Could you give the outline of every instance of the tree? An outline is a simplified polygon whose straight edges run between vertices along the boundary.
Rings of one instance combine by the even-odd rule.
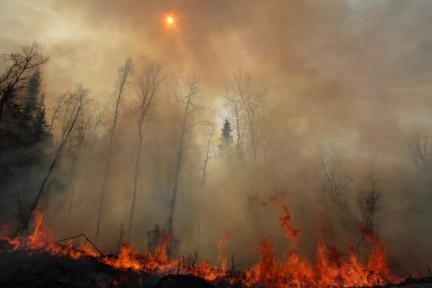
[[[40,95],[41,89],[41,78],[40,71],[37,67],[33,73],[30,78],[28,82],[27,88],[27,92],[24,99],[24,106],[21,117],[22,124],[26,128],[29,133],[33,133],[34,123],[34,119],[38,104],[38,99]]]
[[[257,159],[257,153],[259,144],[260,132],[260,123],[262,120],[263,115],[262,115],[265,96],[266,96],[266,89],[264,89],[263,85],[254,80],[249,74],[239,71],[238,73],[234,74],[230,90],[227,97],[227,101],[230,112],[235,124],[234,128],[236,132],[237,148],[241,162],[244,161],[242,152],[243,148],[242,141],[245,135],[247,135],[249,144],[249,148],[251,155],[251,160],[255,163]],[[245,125],[246,131],[242,130]]]
[[[138,182],[143,142],[144,126],[146,120],[148,116],[149,110],[158,94],[163,78],[161,75],[161,69],[159,65],[155,63],[150,63],[145,69],[141,79],[140,79],[138,95],[140,100],[138,110],[138,125],[137,129],[138,135],[138,144],[137,153],[135,158],[134,181],[132,194],[128,228],[127,235],[127,239],[130,240],[133,222]]]
[[[73,207],[74,199],[78,175],[81,167],[81,163],[84,143],[89,139],[92,132],[97,127],[98,123],[97,118],[93,115],[89,113],[87,109],[82,110],[82,116],[78,120],[74,132],[71,136],[69,142],[68,149],[71,161],[71,165],[70,172],[71,170],[70,189],[70,194],[68,203],[68,207],[66,215],[66,222],[67,224]],[[64,109],[67,111],[70,109]]]
[[[352,179],[340,174],[336,169],[332,167],[331,162],[334,159],[326,159],[322,158],[321,161],[326,183],[326,189],[328,193],[331,200],[332,205],[336,205],[338,207],[344,206],[350,190],[350,186],[352,182]]]
[[[188,121],[193,109],[194,101],[198,94],[198,85],[197,80],[193,79],[182,89],[181,93],[176,93],[177,98],[183,106],[183,112],[180,129],[180,134],[176,156],[175,170],[174,175],[174,180],[172,188],[171,199],[169,210],[169,214],[167,222],[167,231],[169,235],[173,238],[173,230],[174,214],[176,205],[176,201],[178,190],[180,175],[182,167],[185,147],[185,141],[186,135],[188,131]]]
[[[229,91],[227,96],[226,99],[226,103],[234,123],[234,130],[236,133],[236,148],[238,157],[243,166],[244,165],[243,148],[242,142],[242,138],[243,132],[241,123],[241,114],[239,100],[237,96],[230,91]]]
[[[206,138],[207,138],[203,161],[202,166],[201,172],[200,195],[199,194],[200,200],[201,200],[199,205],[201,204],[201,202],[204,198],[204,190],[207,177],[207,169],[208,163],[210,159],[210,154],[211,144],[213,140],[215,129],[214,124],[210,122],[206,122],[205,125],[207,129]],[[197,236],[196,252],[198,253],[199,249],[200,242],[201,224],[201,211],[200,206],[198,208],[199,213],[198,213]],[[227,128],[228,130],[228,125]]]
[[[114,100],[114,104],[113,119],[109,132],[109,139],[108,148],[106,156],[106,160],[104,169],[102,182],[101,193],[98,210],[97,216],[96,231],[96,241],[99,241],[100,233],[100,228],[105,198],[107,182],[108,175],[111,167],[111,161],[113,149],[114,137],[117,124],[120,107],[120,103],[123,95],[125,91],[128,81],[132,72],[132,63],[131,59],[126,59],[122,65],[119,70],[119,77],[116,84],[117,92]]]
[[[39,51],[39,46],[34,42],[31,46],[23,46],[20,53],[12,53],[3,55],[2,59],[5,67],[3,72],[0,76],[0,121],[4,111],[4,106],[14,98],[27,87],[27,83],[32,77],[34,72],[47,62],[48,58],[44,57]]]
[[[221,130],[222,138],[224,144],[229,144],[232,142],[232,138],[231,131],[232,133],[231,123],[226,119],[225,119],[223,127]]]
[[[20,117],[23,125],[29,135],[33,140],[33,142],[37,142],[48,132],[47,130],[48,128],[46,120],[44,98],[45,100],[45,95],[42,90],[42,78],[41,73],[39,67],[37,67],[31,76],[28,82],[27,88],[27,92],[24,98],[24,104],[23,110]]]
[[[55,121],[59,114],[60,113],[64,110],[63,109],[67,104],[66,98],[65,100],[66,95],[62,95],[56,98],[56,105],[54,106],[52,110],[53,110],[50,122],[47,129],[48,133],[53,128],[54,124]]]
[[[228,119],[225,119],[224,122],[223,127],[221,130],[221,137],[220,135],[221,142],[219,146],[220,153],[223,154],[224,154],[228,146],[233,142],[232,135],[232,129],[231,124]]]
[[[48,134],[48,125],[46,121],[45,104],[44,105],[45,94],[42,94],[39,101],[37,108],[35,117],[34,121],[34,125],[33,129],[36,140],[40,140],[44,135]]]
[[[30,208],[29,212],[24,217],[20,226],[19,225],[15,234],[21,233],[27,230],[29,224],[31,220],[35,210],[37,209],[39,202],[47,184],[55,168],[67,142],[78,120],[81,115],[82,110],[84,106],[87,102],[87,91],[81,88],[83,87],[78,87],[76,91],[68,95],[68,99],[73,105],[71,115],[70,120],[67,125],[68,128],[61,138],[57,149],[52,160],[48,170],[40,185],[35,198]]]
[[[408,158],[414,165],[418,170],[423,171],[432,168],[432,144],[429,138],[429,136],[419,131],[414,130],[408,138]]]
[[[362,193],[360,201],[360,208],[363,215],[363,225],[365,229],[373,235],[377,235],[377,228],[376,217],[380,207],[379,204],[381,196],[381,191],[376,179],[371,172],[367,178],[368,188]]]

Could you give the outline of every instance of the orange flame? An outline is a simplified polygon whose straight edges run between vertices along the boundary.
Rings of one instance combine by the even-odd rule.
[[[274,256],[273,247],[269,239],[264,239],[260,244],[258,248],[260,259],[246,274],[246,282],[247,286],[251,286],[261,284],[266,287],[272,287],[276,288],[283,287],[300,286],[323,287],[368,287],[390,283],[395,283],[401,281],[391,274],[385,257],[383,245],[369,233],[365,235],[371,249],[366,264],[362,264],[359,260],[353,248],[349,249],[347,258],[344,262],[342,255],[334,249],[328,246],[322,241],[318,242],[316,250],[316,258],[315,267],[302,258],[296,250],[295,245],[290,251],[286,251],[286,258],[281,261],[277,261]],[[291,225],[291,215],[287,206],[275,198],[271,201],[278,205],[282,210],[280,221],[282,233],[288,239],[295,243],[298,239],[299,231]]]
[[[257,248],[260,257],[258,262],[245,272],[245,275],[233,280],[248,287],[259,285],[272,288],[300,286],[315,287],[360,287],[380,285],[398,282],[398,278],[394,277],[389,270],[384,251],[384,245],[375,239],[372,234],[367,231],[362,231],[368,242],[370,251],[365,264],[361,263],[354,248],[349,248],[346,257],[322,241],[317,242],[315,261],[315,265],[311,264],[296,251],[296,244],[300,232],[291,224],[292,216],[287,205],[277,198],[273,198],[272,203],[277,205],[281,209],[280,224],[282,233],[293,245],[284,252],[285,257],[280,260],[276,259],[272,243],[269,238],[264,238]],[[53,235],[43,224],[43,216],[39,211],[35,211],[33,233],[26,237],[10,238],[6,236],[6,228],[1,229],[0,241],[6,242],[9,247],[8,252],[20,249],[31,251],[45,251],[50,253],[75,259],[86,257],[98,258],[103,263],[115,269],[128,269],[162,275],[177,273],[184,274],[191,274],[212,281],[223,278],[231,282],[232,278],[228,270],[227,255],[227,246],[228,236],[224,235],[218,240],[217,247],[219,251],[218,266],[213,267],[206,261],[187,265],[184,261],[169,258],[167,252],[170,239],[169,235],[164,235],[156,248],[151,252],[139,253],[126,243],[122,245],[116,258],[102,255],[86,242],[81,241],[74,248],[71,240],[64,245],[55,242]]]

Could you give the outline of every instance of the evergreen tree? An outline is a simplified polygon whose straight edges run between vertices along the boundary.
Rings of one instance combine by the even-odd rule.
[[[45,111],[46,111],[44,102],[45,94],[42,94],[39,100],[39,102],[37,106],[36,114],[34,118],[34,131],[33,129],[35,139],[39,141],[42,137],[47,135],[48,124],[47,124]]]
[[[221,130],[222,134],[222,140],[225,145],[227,145],[232,143],[232,136],[231,134],[232,130],[231,123],[226,119],[225,119],[223,127]]]
[[[221,130],[221,144],[219,145],[220,153],[223,155],[228,145],[229,146],[232,142],[232,130],[231,123],[226,119],[225,119],[223,127]]]
[[[41,90],[41,74],[39,69],[36,69],[31,76],[28,82],[27,87],[27,92],[24,101],[23,105],[24,105],[21,117],[21,121],[24,129],[31,135],[35,133],[35,121],[38,113],[41,108],[37,106],[40,106]]]

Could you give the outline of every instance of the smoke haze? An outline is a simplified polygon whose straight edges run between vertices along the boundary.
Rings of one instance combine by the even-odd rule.
[[[5,0],[0,2],[0,49],[5,53],[17,50],[22,45],[37,41],[50,60],[43,68],[48,119],[52,114],[58,96],[74,89],[77,82],[88,88],[91,99],[87,113],[98,115],[99,123],[92,138],[85,142],[74,186],[74,207],[67,226],[64,221],[71,189],[70,160],[66,154],[45,196],[48,219],[60,238],[83,232],[93,235],[106,155],[106,149],[119,66],[130,56],[133,62],[133,72],[121,103],[108,181],[107,198],[103,207],[102,242],[106,249],[115,250],[122,230],[127,230],[137,146],[137,87],[145,66],[155,61],[161,66],[165,78],[146,122],[132,243],[142,249],[147,249],[148,233],[156,225],[166,225],[175,175],[185,102],[176,99],[187,91],[187,82],[194,78],[198,81],[199,91],[188,119],[174,221],[174,232],[180,255],[199,249],[200,257],[215,259],[217,238],[227,233],[229,254],[235,254],[240,264],[247,265],[255,259],[254,247],[263,235],[271,235],[279,248],[286,245],[279,233],[278,209],[268,204],[270,196],[279,195],[292,210],[294,226],[300,229],[300,249],[311,258],[318,238],[323,237],[341,250],[351,245],[366,249],[357,228],[365,222],[365,209],[362,202],[373,180],[380,194],[375,216],[376,233],[386,243],[391,263],[397,271],[407,272],[411,266],[426,267],[431,256],[431,162],[421,169],[413,163],[412,149],[416,139],[428,139],[431,130],[432,46],[432,2],[425,0],[342,1],[228,0],[215,1],[83,0],[43,0],[37,1]],[[266,96],[257,102],[256,121],[252,129],[247,130],[248,117],[243,115],[243,160],[238,156],[235,118],[226,96],[235,93],[236,75],[250,75],[256,89]],[[221,153],[221,128],[226,117],[233,124],[232,143]],[[21,190],[34,190],[45,170],[42,166]],[[209,135],[212,135],[205,184],[201,177]],[[6,198],[13,194],[20,174],[4,187]],[[167,27],[163,19],[169,12],[176,16],[176,27]],[[59,126],[53,129],[53,142],[58,141]],[[256,137],[256,160],[253,157],[252,137]],[[213,135],[208,125],[208,121],[213,123]]]

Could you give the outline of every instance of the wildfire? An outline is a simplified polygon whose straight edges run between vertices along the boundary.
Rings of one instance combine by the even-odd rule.
[[[370,250],[366,263],[361,263],[354,248],[349,248],[346,257],[321,241],[317,243],[314,266],[297,252],[296,244],[300,232],[292,226],[291,221],[292,216],[287,206],[277,198],[271,201],[281,209],[280,223],[282,233],[288,241],[292,243],[291,247],[285,251],[283,259],[277,261],[272,243],[269,238],[264,238],[258,246],[257,251],[260,256],[259,261],[244,273],[239,273],[234,280],[227,263],[227,247],[228,235],[223,235],[216,244],[219,250],[218,265],[213,267],[206,261],[194,263],[188,263],[184,260],[168,258],[167,250],[170,239],[169,235],[165,235],[153,251],[142,253],[136,251],[129,244],[123,244],[115,258],[103,255],[95,247],[84,241],[79,242],[74,248],[72,241],[62,244],[54,241],[53,234],[44,226],[42,214],[36,210],[33,233],[25,237],[10,238],[6,236],[6,228],[1,229],[0,240],[9,246],[3,253],[14,251],[18,249],[26,250],[30,253],[40,251],[75,259],[83,257],[92,257],[115,269],[139,271],[158,275],[177,274],[192,274],[210,281],[222,279],[241,284],[247,287],[261,286],[274,288],[293,287],[361,287],[380,285],[397,282],[400,280],[391,274],[387,264],[383,245],[365,230],[364,235],[368,242]]]
[[[315,258],[315,267],[311,264],[296,251],[296,242],[298,238],[299,231],[292,226],[291,221],[292,216],[287,206],[277,198],[273,198],[272,202],[280,207],[282,211],[280,218],[281,231],[287,240],[291,241],[293,245],[291,249],[285,252],[285,258],[278,262],[275,258],[272,244],[269,239],[264,239],[259,245],[257,250],[260,255],[259,262],[246,272],[246,282],[247,286],[253,286],[259,284],[269,287],[279,288],[292,286],[299,287],[369,287],[399,282],[400,280],[391,274],[387,263],[383,245],[378,241],[367,231],[363,231],[364,235],[367,240],[371,250],[366,264],[361,263],[354,248],[350,247],[345,260],[340,252],[321,241],[317,243]]]

